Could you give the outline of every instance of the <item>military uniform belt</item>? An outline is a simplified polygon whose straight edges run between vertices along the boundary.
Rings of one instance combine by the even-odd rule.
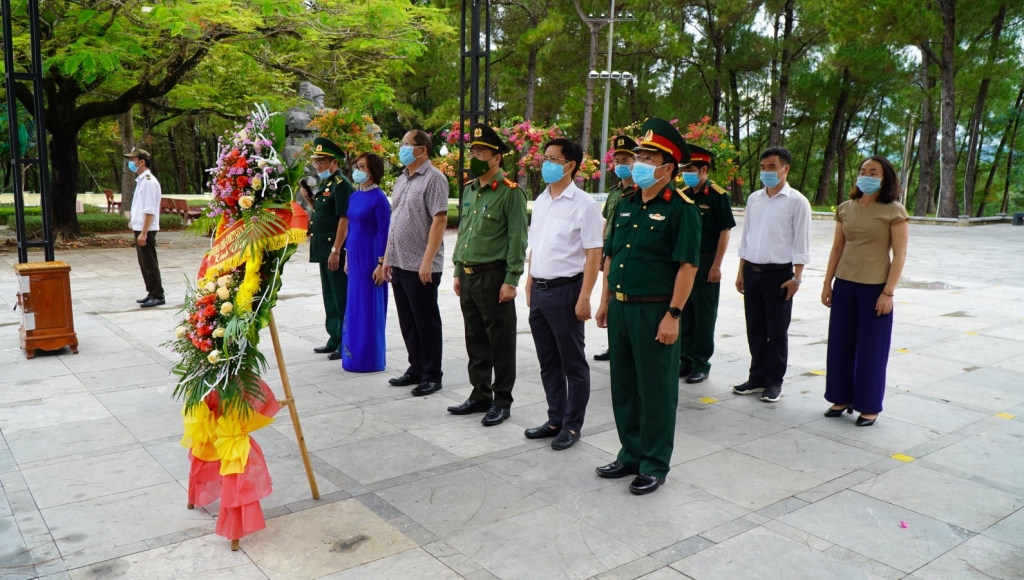
[[[464,265],[462,268],[464,274],[471,275],[478,274],[483,272],[501,267],[507,267],[507,262],[501,260],[484,264],[474,265]]]
[[[534,278],[533,281],[538,288],[544,290],[555,288],[575,282],[583,279],[583,273],[581,272],[574,276],[568,277],[562,277],[551,279],[542,279]]]
[[[755,272],[766,272],[789,269],[793,267],[791,263],[783,264],[754,264],[747,261],[746,266]]]
[[[614,295],[616,300],[620,302],[647,303],[661,303],[670,302],[672,297],[671,295],[646,296],[633,296],[618,292],[615,292]]]

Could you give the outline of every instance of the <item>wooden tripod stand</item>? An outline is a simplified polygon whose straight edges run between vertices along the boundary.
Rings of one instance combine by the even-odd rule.
[[[318,500],[320,496],[306,445],[286,368],[275,319],[271,309],[269,328],[283,387],[285,398],[278,401],[283,406],[288,406],[290,418],[294,428],[297,441],[313,499]],[[239,540],[232,540],[231,549],[236,552],[239,548]],[[195,505],[188,503],[188,509],[193,509]]]

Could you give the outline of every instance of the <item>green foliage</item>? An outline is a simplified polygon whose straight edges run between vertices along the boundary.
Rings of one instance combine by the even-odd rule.
[[[79,225],[83,234],[114,233],[130,231],[128,220],[119,214],[110,214],[103,212],[87,212],[78,216]],[[30,237],[39,237],[43,230],[43,226],[41,212],[33,215],[26,215],[25,220],[26,231]],[[184,228],[183,218],[179,215],[173,214],[161,214],[159,221],[161,230],[175,230]],[[13,218],[10,223],[13,227]]]

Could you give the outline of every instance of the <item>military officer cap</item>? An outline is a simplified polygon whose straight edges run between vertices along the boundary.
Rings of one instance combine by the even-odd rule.
[[[493,129],[487,125],[482,123],[476,123],[470,126],[471,139],[470,146],[478,145],[487,147],[495,151],[495,153],[503,155],[509,153],[510,149]]]
[[[613,138],[613,151],[615,154],[622,153],[626,153],[631,155],[635,155],[634,149],[638,146],[634,140],[628,136],[624,135],[618,135]]]
[[[321,137],[319,137],[314,140],[312,153],[314,157],[329,157],[331,158],[340,159],[344,157],[344,153],[338,145],[328,139]]]
[[[639,145],[633,151],[656,151],[668,153],[679,165],[687,165],[690,161],[690,153],[687,144],[676,128],[666,120],[658,118],[651,118],[644,122],[641,128],[642,137]]]
[[[151,155],[148,151],[141,149],[135,146],[130,152],[122,154],[124,158],[136,158],[151,159]]]
[[[691,144],[687,144],[690,154],[690,162],[692,163],[696,162],[703,163],[709,166],[710,169],[714,169],[715,165],[714,160],[714,154],[709,150],[702,147]]]

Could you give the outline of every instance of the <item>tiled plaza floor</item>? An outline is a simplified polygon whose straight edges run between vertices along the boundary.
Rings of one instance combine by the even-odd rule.
[[[675,450],[668,484],[652,496],[633,497],[626,481],[599,480],[592,469],[610,460],[618,448],[610,404],[608,363],[592,363],[593,391],[581,445],[559,453],[521,433],[545,420],[545,404],[523,298],[519,299],[518,377],[511,421],[491,429],[444,411],[469,394],[462,321],[447,266],[440,300],[445,324],[444,389],[421,399],[385,382],[406,368],[393,304],[388,319],[388,370],[380,374],[352,375],[310,349],[325,342],[319,281],[303,247],[288,266],[276,317],[322,497],[311,501],[287,412],[255,435],[267,456],[276,491],[263,503],[269,528],[243,540],[237,553],[213,532],[216,508],[185,510],[188,462],[180,440],[180,405],[172,401],[171,353],[160,345],[170,337],[186,276],[195,271],[204,244],[176,233],[162,234],[159,250],[169,305],[142,311],[133,303],[144,291],[132,249],[61,252],[57,257],[70,263],[80,355],[63,352],[27,361],[19,349],[12,253],[0,258],[0,578],[94,579],[129,578],[415,579],[683,579],[1024,578],[1024,228],[913,226],[904,283],[896,294],[896,320],[884,413],[873,428],[856,428],[851,417],[823,419],[827,313],[818,300],[834,222],[814,221],[813,260],[794,308],[789,373],[780,404],[731,395],[730,386],[743,381],[748,364],[741,299],[732,286],[737,235],[728,256],[712,374],[704,385],[681,385]],[[605,349],[606,335],[591,322],[587,328],[589,354]],[[282,397],[276,369],[267,378]]]

